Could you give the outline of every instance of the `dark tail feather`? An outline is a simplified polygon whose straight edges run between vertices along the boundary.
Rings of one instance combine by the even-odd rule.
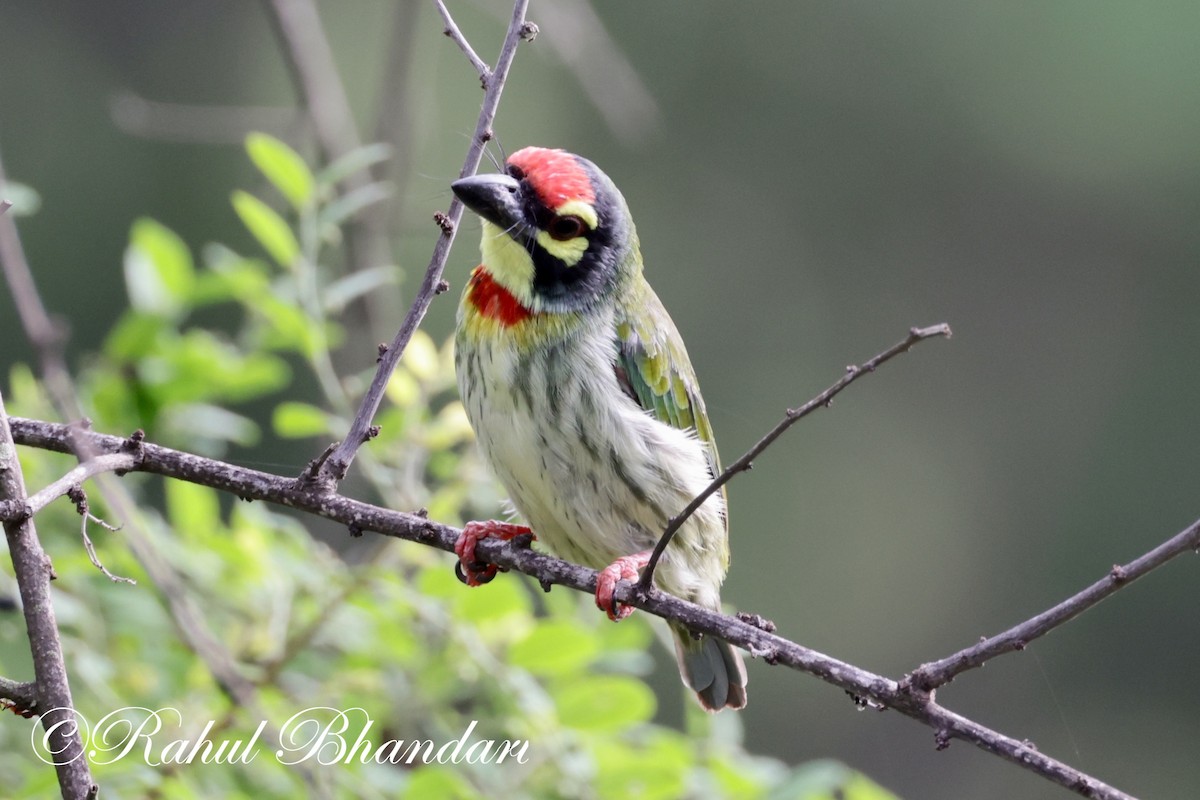
[[[672,625],[678,663],[682,679],[695,692],[702,707],[711,712],[719,711],[724,708],[741,709],[747,704],[746,686],[747,678],[743,661],[735,649],[726,642],[708,635],[702,635],[699,640],[693,639],[689,630]]]

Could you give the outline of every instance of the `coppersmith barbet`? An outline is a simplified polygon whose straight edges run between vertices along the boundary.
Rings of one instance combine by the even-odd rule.
[[[595,602],[616,621],[633,610],[612,600],[617,580],[636,580],[662,530],[720,471],[718,453],[692,366],[676,326],[644,277],[638,237],[625,200],[612,181],[589,160],[563,151],[531,147],[511,154],[502,174],[480,175],[456,181],[451,188],[482,220],[482,263],[471,273],[458,310],[455,359],[461,397],[483,453],[529,527],[493,521],[469,523],[457,547],[462,575],[473,586],[491,579],[497,568],[475,561],[475,543],[484,536],[510,537],[532,530],[560,558],[602,570]],[[666,550],[654,576],[659,588],[712,610],[720,610],[720,587],[730,561],[724,491],[712,495],[684,524]],[[708,711],[745,706],[747,678],[741,658],[727,642],[671,625],[682,678]]]

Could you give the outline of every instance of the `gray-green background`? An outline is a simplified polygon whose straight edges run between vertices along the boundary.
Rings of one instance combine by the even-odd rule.
[[[862,382],[790,433],[731,486],[733,566],[724,593],[729,604],[774,618],[784,636],[892,677],[1032,615],[1152,547],[1200,516],[1200,226],[1200,5],[1190,2],[842,3],[602,2],[597,10],[615,47],[639,77],[595,45],[592,27],[534,0],[541,37],[520,52],[495,126],[505,146],[556,145],[590,156],[623,188],[640,227],[648,274],[688,342],[726,462],[740,454],[783,414],[918,323],[950,322],[955,338],[926,344]],[[130,132],[129,98],[195,105],[285,106],[294,98],[262,8],[252,2],[0,1],[0,146],[9,175],[40,190],[44,207],[20,227],[47,304],[72,322],[74,360],[92,349],[125,302],[120,258],[131,220],[147,213],[179,231],[194,247],[215,239],[252,249],[228,204],[230,189],[257,185],[235,133],[226,144],[177,142]],[[1019,654],[1003,657],[938,693],[943,702],[1141,797],[1192,798],[1199,782],[1200,695],[1196,557],[1186,556]],[[429,216],[446,205],[478,109],[479,83],[426,4],[408,16],[409,67],[403,76],[384,76],[398,3],[342,0],[320,6],[360,124],[369,137],[382,94],[407,91],[402,198],[392,217],[399,261],[415,283],[437,235]],[[755,662],[745,723],[750,748],[795,763],[827,755],[847,761],[907,798],[1066,797],[1062,792],[960,742],[937,754],[931,732],[893,713],[856,712],[843,693],[810,678]],[[458,19],[484,58],[494,59],[508,5],[456,3]],[[29,355],[7,297],[0,302],[0,376]],[[446,274],[457,291],[475,257],[476,224],[467,222]],[[246,455],[295,473],[310,454],[291,448]],[[455,292],[435,302],[427,327],[440,337],[451,329]],[[404,291],[372,337],[388,339],[408,304]],[[660,658],[665,715],[678,715],[669,664]],[[124,131],[113,118],[114,100],[125,97]],[[569,71],[555,45],[584,64]],[[350,354],[347,363],[357,370],[370,354]]]

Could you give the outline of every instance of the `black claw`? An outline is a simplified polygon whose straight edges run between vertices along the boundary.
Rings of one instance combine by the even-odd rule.
[[[507,571],[507,569],[481,561],[475,561],[464,569],[461,559],[454,564],[455,574],[459,581],[467,585],[472,585],[467,575],[467,571],[471,572],[471,576],[476,582],[475,586],[490,583],[495,577],[498,571]]]

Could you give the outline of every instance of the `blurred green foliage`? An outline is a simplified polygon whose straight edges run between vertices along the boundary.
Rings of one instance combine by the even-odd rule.
[[[721,593],[730,605],[771,617],[791,639],[893,677],[1055,604],[1194,521],[1197,515],[1200,294],[1200,6],[1193,0],[1135,4],[1113,0],[760,3],[533,0],[540,37],[518,53],[494,129],[505,149],[558,145],[592,158],[623,190],[638,225],[648,276],[685,338],[726,463],[745,450],[783,414],[915,324],[952,323],[954,340],[923,345],[790,432],[730,487],[732,568]],[[0,4],[0,150],[8,173],[42,211],[18,222],[48,308],[70,322],[69,363],[84,372],[128,305],[121,275],[132,220],[150,215],[194,246],[212,240],[270,262],[229,204],[231,188],[248,189],[288,220],[304,248],[299,212],[244,155],[245,131],[266,129],[310,157],[317,149],[265,3],[42,0]],[[328,438],[282,438],[272,419],[344,419],[299,348],[336,336],[338,373],[354,398],[377,344],[394,334],[430,248],[479,109],[480,84],[431,3],[406,0],[317,1],[361,136],[390,142],[355,154],[394,186],[383,226],[407,277],[339,308],[330,282],[321,298],[341,329],[317,329],[292,297],[275,302],[256,268],[208,277],[212,245],[193,249],[199,283],[232,282],[261,304],[207,303],[189,317],[228,340],[247,315],[290,371],[289,389],[245,402],[208,402],[258,423],[256,444],[225,444],[230,460],[295,475]],[[1193,743],[1200,737],[1195,561],[1182,557],[1027,649],[965,676],[938,694],[946,704],[1140,797],[1192,799],[1200,779]],[[747,748],[795,764],[829,756],[859,767],[905,797],[998,800],[1067,796],[1027,773],[964,745],[936,752],[929,731],[896,715],[855,713],[845,695],[817,681],[751,661],[751,704],[741,715]],[[424,325],[437,351],[453,323],[455,295],[476,261],[477,222],[465,220],[445,275],[453,289],[433,304]],[[484,61],[495,58],[510,4],[497,0],[451,2],[455,18]],[[0,385],[31,353],[7,298],[0,296]],[[653,648],[660,720],[678,720],[684,701],[672,661]],[[500,496],[482,475],[470,474],[471,514],[495,515]],[[386,183],[319,204],[330,218],[390,190]],[[416,453],[403,469],[433,475],[470,462]],[[361,457],[345,490],[375,497]],[[400,480],[414,494],[395,508],[428,504],[430,487]],[[309,531],[336,544],[346,535],[314,520]],[[438,517],[450,520],[461,502],[447,491]],[[335,241],[341,225],[307,227]],[[359,277],[333,272],[351,295]]]
[[[303,520],[258,503],[244,503],[197,485],[134,474],[122,480],[138,502],[142,546],[178,574],[187,597],[165,597],[119,534],[94,531],[104,565],[138,585],[113,584],[93,567],[79,542],[78,522],[65,500],[46,510],[37,523],[57,570],[55,602],[78,710],[91,724],[118,708],[170,709],[152,752],[174,739],[194,740],[211,719],[210,741],[249,740],[262,720],[269,721],[256,758],[248,765],[147,765],[141,746],[119,761],[101,747],[94,773],[106,797],[218,797],[459,798],[490,797],[787,798],[795,800],[888,800],[894,796],[848,768],[825,761],[795,768],[745,751],[739,717],[690,712],[686,732],[658,723],[656,694],[644,682],[655,640],[644,617],[612,626],[579,594],[561,589],[546,595],[532,582],[511,574],[475,591],[456,581],[447,554],[378,536],[343,556],[309,534]],[[347,385],[362,386],[369,375],[338,376],[330,349],[342,338],[338,315],[357,298],[400,274],[391,268],[341,277],[323,263],[348,208],[333,188],[338,169],[315,176],[289,145],[258,133],[246,141],[250,158],[287,206],[239,189],[231,198],[238,215],[267,259],[210,244],[197,261],[182,238],[151,217],[134,221],[124,262],[129,304],[79,377],[82,403],[99,431],[146,429],[152,441],[217,457],[269,435],[319,445],[345,433],[353,407]],[[492,510],[500,498],[474,456],[471,433],[454,388],[452,347],[418,330],[389,384],[379,435],[359,457],[373,493],[395,508],[425,505],[438,520],[454,522]],[[369,717],[371,740],[450,742],[474,725],[473,740],[528,740],[526,763],[469,764],[280,763],[271,738],[295,713],[323,707],[322,723],[340,709],[351,716],[350,742]],[[43,797],[55,793],[54,771],[36,758],[29,742],[37,724],[12,717],[0,724],[0,781],[8,797]],[[185,600],[201,610],[205,624],[257,691],[257,707],[237,706],[179,631],[172,604]],[[51,419],[54,411],[27,364],[12,366],[6,402],[12,414]],[[21,619],[0,614],[0,674],[30,674]],[[20,458],[30,487],[50,482],[70,463],[64,456],[24,449]],[[269,434],[240,409],[264,400],[273,407]],[[203,322],[203,312],[216,306],[235,312],[225,328]],[[314,391],[297,395],[297,372],[311,374]],[[373,147],[349,159],[360,167],[379,154]],[[103,497],[92,491],[92,510],[105,515]],[[386,196],[378,186],[361,197]],[[6,562],[4,587],[13,580]]]

